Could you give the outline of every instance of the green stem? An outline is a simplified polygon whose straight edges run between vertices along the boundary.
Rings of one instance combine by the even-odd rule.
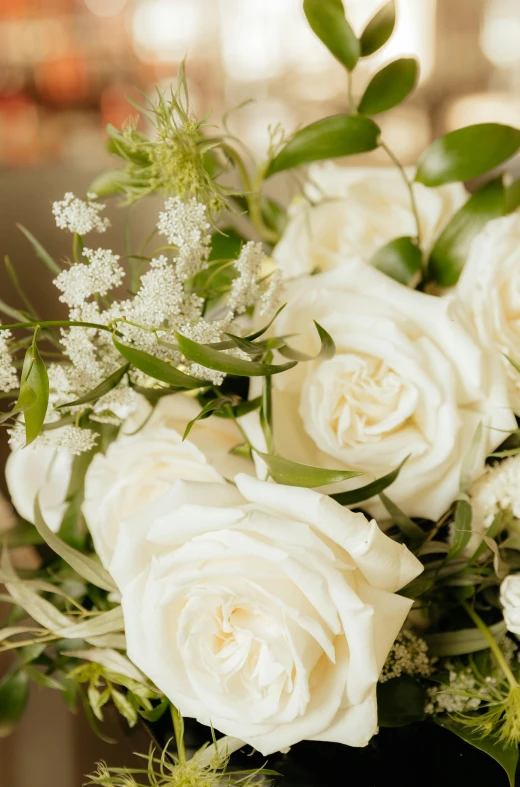
[[[39,328],[56,327],[82,327],[93,328],[106,331],[112,333],[112,329],[105,325],[95,323],[78,321],[55,320],[53,321],[35,321],[31,321],[4,325],[6,324],[0,325],[0,330],[24,328],[35,328],[37,325]]]
[[[462,605],[466,612],[489,643],[489,646],[498,664],[502,670],[512,689],[513,688],[518,688],[519,684],[506,661],[503,654],[494,637],[487,626],[476,612],[467,602],[463,602]]]
[[[74,233],[73,240],[73,255],[74,261],[79,265],[82,261],[81,259],[82,255],[82,241],[81,237],[78,233]]]
[[[179,762],[184,765],[187,761],[184,740],[184,722],[182,716],[174,705],[170,705],[170,711],[173,724]]]
[[[421,234],[420,221],[418,209],[414,191],[413,190],[413,182],[409,179],[403,166],[389,147],[381,139],[380,146],[387,154],[399,171],[409,193],[412,211],[414,215],[416,226],[416,236],[417,244],[420,245],[421,241]]]

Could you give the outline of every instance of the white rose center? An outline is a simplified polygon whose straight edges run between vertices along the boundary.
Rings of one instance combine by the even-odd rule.
[[[302,414],[306,429],[313,439],[320,433],[328,445],[334,445],[337,449],[353,447],[358,444],[375,443],[387,435],[403,427],[408,420],[412,418],[417,406],[418,396],[417,389],[383,361],[371,356],[360,354],[337,354],[335,358],[317,365],[305,382],[302,399],[302,411],[312,414],[313,429]]]

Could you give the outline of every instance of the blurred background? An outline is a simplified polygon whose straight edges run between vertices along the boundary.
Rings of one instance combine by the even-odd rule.
[[[81,195],[91,180],[110,162],[103,148],[107,122],[119,126],[134,111],[127,101],[171,84],[186,54],[191,105],[200,116],[211,110],[214,122],[219,122],[223,112],[251,98],[255,101],[231,113],[228,126],[259,156],[267,151],[268,127],[281,123],[288,132],[330,113],[346,111],[346,75],[306,25],[300,0],[0,0],[0,252],[9,255],[43,315],[55,314],[56,291],[15,225],[23,222],[54,256],[69,254],[68,237],[53,225],[51,203],[69,190]],[[398,23],[390,43],[356,70],[359,93],[371,74],[394,57],[410,54],[419,58],[421,69],[420,87],[405,105],[377,117],[386,139],[403,163],[412,163],[433,137],[468,124],[491,120],[520,126],[520,0],[397,0]],[[101,755],[115,764],[123,764],[129,751],[148,747],[142,731],[115,748],[97,741],[80,716],[70,718],[59,697],[46,689],[34,690],[21,728],[11,738],[0,740],[0,787],[79,787],[83,775]],[[349,18],[358,32],[384,0],[345,0]],[[16,295],[0,266],[0,298],[16,305]],[[124,225],[111,211],[113,226],[106,241],[117,250]],[[369,163],[388,163],[371,153]],[[0,507],[0,525],[10,514]],[[4,461],[7,449],[1,444],[0,463]],[[138,221],[146,221],[147,211],[140,211]],[[30,562],[33,557],[25,552],[19,559]]]

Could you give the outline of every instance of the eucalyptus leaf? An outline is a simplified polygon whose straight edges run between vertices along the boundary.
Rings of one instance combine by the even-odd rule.
[[[306,17],[312,30],[325,45],[338,61],[350,71],[354,69],[361,53],[360,43],[346,19],[342,0],[304,0],[303,6]]]
[[[406,286],[410,284],[420,271],[422,267],[422,254],[416,239],[406,236],[394,239],[379,249],[374,255],[371,260],[372,265],[390,277]]]
[[[383,6],[369,22],[365,28],[360,38],[361,50],[361,56],[366,57],[371,55],[382,47],[388,41],[391,36],[395,26],[395,5],[394,0],[391,0]]]
[[[45,264],[55,277],[57,276],[63,271],[59,266],[36,238],[21,224],[16,224],[17,227],[24,235],[31,244],[36,254]]]
[[[431,252],[428,264],[428,274],[438,284],[443,287],[453,286],[457,282],[468,255],[469,249],[473,240],[489,221],[503,215],[505,211],[505,191],[501,176],[491,181],[474,193],[456,214],[451,219],[437,240]]]
[[[279,352],[285,357],[298,362],[304,362],[318,360],[328,360],[334,357],[336,350],[335,344],[332,338],[324,328],[314,320],[313,321],[318,332],[321,342],[321,346],[317,355],[313,356],[295,350],[287,345],[279,347]]]
[[[417,84],[419,69],[417,61],[412,58],[400,58],[388,64],[375,74],[365,91],[358,106],[358,112],[367,115],[372,115],[384,112],[398,105],[410,94]]]
[[[331,495],[331,497],[341,504],[346,506],[355,505],[379,494],[392,484],[397,478],[403,466],[409,457],[408,455],[401,463],[398,467],[386,475],[362,487],[346,492]]]
[[[401,727],[416,722],[423,721],[426,716],[425,712],[426,694],[424,687],[410,675],[405,674],[377,684],[377,694],[378,722],[381,727]]]
[[[275,365],[250,361],[235,357],[214,349],[206,345],[200,344],[176,332],[175,337],[180,350],[190,360],[204,367],[232,375],[249,377],[256,376],[268,376],[285,371],[296,366],[296,361],[280,365]]]
[[[45,522],[42,514],[38,496],[35,501],[34,510],[34,523],[36,528],[42,537],[51,549],[62,558],[83,578],[95,586],[110,592],[118,590],[110,575],[101,565],[87,556],[76,550],[63,541],[55,534],[51,531]]]
[[[483,123],[465,127],[449,133],[435,140],[425,151],[420,158],[416,175],[417,181],[431,187],[453,182],[469,180],[479,176],[497,167],[516,153],[520,147],[520,130],[507,125],[495,123]]]
[[[185,389],[191,389],[200,388],[209,384],[204,381],[186,374],[180,371],[173,366],[143,351],[120,342],[113,335],[113,343],[122,356],[134,366],[152,378],[158,380],[176,388]]]
[[[474,628],[438,633],[424,636],[432,655],[440,657],[457,656],[477,652],[489,648],[489,642],[479,629]],[[502,620],[488,628],[495,638],[502,636],[506,631],[505,622]]]
[[[63,408],[67,408],[95,402],[115,388],[121,381],[131,365],[127,363],[118,369],[110,375],[91,391],[85,394],[76,400],[60,405],[58,409]]]
[[[453,543],[447,555],[446,560],[448,561],[453,559],[462,553],[466,547],[472,534],[471,528],[472,518],[472,509],[471,504],[466,500],[462,499],[457,501],[455,512],[454,531]]]
[[[506,747],[492,736],[482,736],[475,732],[471,727],[458,722],[446,715],[441,716],[434,716],[435,723],[456,735],[467,743],[484,752],[490,756],[503,767],[506,773],[509,781],[510,787],[515,787],[515,777],[519,756],[519,749],[517,743]]]
[[[335,115],[318,121],[296,132],[293,136],[273,159],[270,164],[266,173],[266,177],[270,177],[276,173],[316,161],[341,157],[370,151],[377,148],[380,132],[379,127],[369,118],[357,115]]]
[[[270,475],[277,483],[308,488],[320,487],[358,477],[361,473],[352,471],[328,470],[299,463],[255,450],[256,453],[268,467]]]
[[[12,415],[23,411],[26,437],[26,446],[30,445],[38,436],[42,429],[47,412],[49,397],[49,382],[46,367],[40,356],[36,343],[36,332],[35,337],[26,352],[23,365],[20,384],[20,391],[18,399],[11,413]]]
[[[28,677],[22,669],[14,672],[9,672],[4,678],[0,680],[0,738],[4,737],[10,734],[22,716],[27,704],[29,692],[28,685]]]

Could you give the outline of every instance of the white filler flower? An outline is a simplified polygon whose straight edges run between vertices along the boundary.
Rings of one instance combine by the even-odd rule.
[[[240,473],[235,486],[219,483],[177,482],[151,507],[122,523],[110,569],[121,591],[129,658],[153,680],[185,717],[193,717],[227,734],[242,739],[266,755],[305,739],[339,742],[353,746],[365,746],[377,730],[376,685],[381,668],[413,602],[395,593],[420,573],[423,565],[405,548],[383,534],[376,524],[312,490],[267,483]]]
[[[84,235],[94,230],[101,232],[105,232],[110,225],[109,218],[102,218],[99,214],[105,208],[104,204],[91,201],[85,201],[75,197],[72,192],[67,192],[63,200],[54,202],[52,210],[58,227],[80,235]]]
[[[9,330],[4,330],[0,332],[0,391],[7,392],[12,390],[18,387],[18,377],[16,369],[13,364],[13,360],[9,351],[8,340],[12,335]]]
[[[467,553],[474,552],[499,511],[509,512],[510,516],[516,520],[520,520],[520,455],[509,457],[491,467],[487,467],[481,477],[476,480],[469,490],[472,508],[472,528],[474,532],[466,548]],[[514,529],[512,519],[508,524],[508,530]]]

